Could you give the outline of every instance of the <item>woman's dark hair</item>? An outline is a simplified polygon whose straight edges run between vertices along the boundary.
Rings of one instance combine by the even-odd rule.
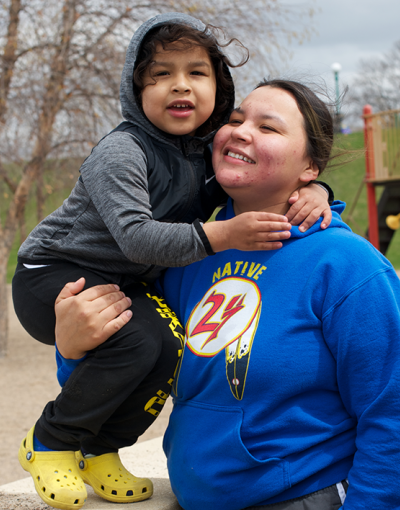
[[[282,89],[292,94],[296,101],[304,120],[304,126],[307,138],[307,154],[317,166],[319,170],[319,175],[323,172],[327,165],[337,155],[331,156],[333,144],[334,134],[333,121],[332,116],[326,104],[307,86],[295,81],[280,79],[272,79],[270,80],[264,80],[258,84],[256,88],[267,86]]]
[[[216,81],[216,90],[215,107],[213,113],[198,131],[199,136],[203,136],[216,129],[226,120],[227,110],[234,98],[234,84],[227,67],[239,67],[245,64],[249,57],[248,50],[236,39],[231,39],[225,44],[219,43],[215,34],[216,28],[211,25],[206,25],[204,30],[199,30],[186,24],[168,23],[163,25],[156,27],[145,36],[140,46],[133,75],[133,86],[136,97],[141,101],[141,93],[144,87],[143,81],[145,73],[153,59],[159,44],[165,51],[174,43],[179,41],[179,48],[174,48],[185,52],[194,46],[202,47],[207,51],[214,68]],[[220,50],[233,42],[237,43],[245,51],[245,55],[238,64],[233,64],[229,58]]]

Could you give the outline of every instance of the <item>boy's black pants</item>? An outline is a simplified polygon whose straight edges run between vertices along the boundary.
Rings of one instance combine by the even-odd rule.
[[[36,424],[35,433],[40,442],[54,450],[80,450],[97,455],[116,451],[122,447],[132,445],[151,424],[159,413],[171,389],[173,375],[176,369],[183,343],[183,330],[173,313],[151,287],[135,282],[128,276],[95,273],[68,262],[63,262],[40,268],[28,269],[19,263],[13,281],[13,296],[15,311],[24,328],[36,339],[47,344],[55,344],[55,320],[54,305],[56,297],[67,282],[75,281],[82,276],[86,278],[85,288],[108,283],[118,284],[123,292],[132,299],[133,319],[105,342],[89,353],[73,372],[56,400],[48,403]]]

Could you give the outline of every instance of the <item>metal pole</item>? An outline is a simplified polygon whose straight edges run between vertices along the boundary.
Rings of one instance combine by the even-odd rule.
[[[340,96],[339,77],[339,73],[341,69],[341,65],[339,63],[335,63],[333,64],[332,64],[331,68],[334,74],[335,86],[336,98],[336,102],[335,125],[335,132],[337,133],[341,133],[341,123],[340,100]]]
[[[335,70],[337,71],[334,71],[335,80],[336,98],[336,114],[339,118],[340,114],[340,98],[339,79],[339,71]]]

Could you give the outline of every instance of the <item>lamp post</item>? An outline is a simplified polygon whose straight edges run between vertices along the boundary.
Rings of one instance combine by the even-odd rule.
[[[335,83],[336,99],[335,125],[335,132],[340,134],[341,130],[341,123],[340,100],[339,77],[339,71],[340,73],[342,66],[338,63],[332,63],[331,68],[334,74]]]

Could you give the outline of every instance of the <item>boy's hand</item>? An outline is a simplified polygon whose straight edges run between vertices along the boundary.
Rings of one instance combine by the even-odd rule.
[[[132,312],[126,309],[131,306],[131,300],[120,291],[118,285],[103,285],[90,288],[82,292],[86,280],[82,278],[75,283],[67,283],[58,296],[55,303],[56,325],[55,331],[57,348],[62,356],[67,359],[80,359],[90,350],[105,342],[109,337],[124,326],[132,316]]]
[[[275,250],[282,247],[281,241],[290,237],[290,231],[291,226],[286,217],[278,214],[262,212],[248,212],[237,215],[230,220],[206,223],[203,228],[215,253],[229,249],[235,249],[244,251],[265,250]]]
[[[289,203],[293,204],[290,208],[286,215],[292,225],[297,225],[302,224],[299,228],[300,231],[304,232],[309,228],[322,216],[324,217],[321,226],[322,229],[327,228],[331,222],[332,218],[331,210],[328,201],[328,194],[322,187],[313,183],[300,189],[300,191],[295,191],[289,199]]]

